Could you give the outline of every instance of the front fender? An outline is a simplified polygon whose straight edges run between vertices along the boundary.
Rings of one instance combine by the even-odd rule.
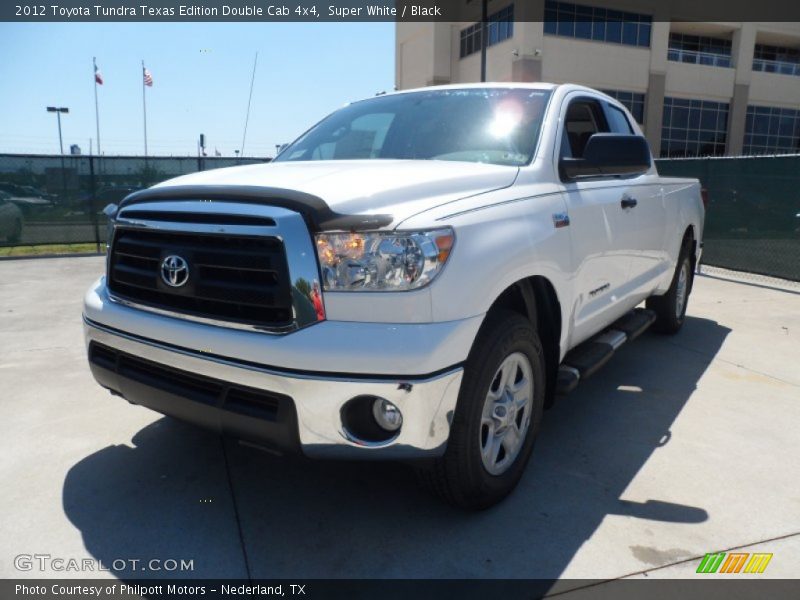
[[[456,231],[456,244],[447,266],[431,287],[433,321],[447,321],[485,314],[503,291],[518,281],[534,276],[542,276],[552,284],[561,306],[565,309],[572,304],[570,274],[572,270],[571,233],[568,226],[556,227],[553,215],[566,212],[566,205],[560,192],[500,203],[439,220],[444,224],[453,226]],[[562,348],[567,338],[569,320],[563,316]]]

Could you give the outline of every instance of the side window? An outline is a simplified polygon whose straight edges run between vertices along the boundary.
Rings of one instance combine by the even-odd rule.
[[[623,111],[616,107],[610,104],[606,104],[610,128],[612,133],[631,135],[634,133],[629,121]]]
[[[608,133],[609,129],[599,102],[591,99],[582,98],[571,101],[568,107],[562,137],[562,156],[577,158],[582,158],[584,149],[589,138],[596,133]]]

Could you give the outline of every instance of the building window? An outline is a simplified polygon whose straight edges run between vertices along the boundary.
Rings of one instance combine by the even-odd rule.
[[[492,46],[513,37],[513,3],[504,8],[488,16],[487,27],[487,35],[488,41],[487,46]],[[481,50],[481,45],[482,23],[476,23],[460,31],[460,57],[463,58]]]
[[[604,93],[616,99],[627,108],[636,121],[641,125],[644,121],[644,112],[645,94],[633,92],[617,90],[600,90]]]
[[[756,44],[754,53],[753,68],[754,71],[768,72],[789,75],[800,76],[800,49],[774,46],[762,44]]]
[[[650,47],[652,16],[549,0],[545,1],[544,33],[548,34],[582,39],[644,47]]]
[[[800,152],[800,110],[786,108],[748,105],[747,109],[743,152],[750,155],[767,154],[783,154]]]
[[[460,57],[463,58],[481,50],[481,37],[482,27],[480,23],[476,23],[460,31]]]
[[[699,36],[677,33],[669,33],[668,59],[672,61],[721,67],[732,67],[731,49],[732,45],[730,40],[704,36]]]
[[[661,157],[672,157],[716,156],[724,155],[727,135],[729,104],[704,100],[686,99],[665,97],[662,124]]]

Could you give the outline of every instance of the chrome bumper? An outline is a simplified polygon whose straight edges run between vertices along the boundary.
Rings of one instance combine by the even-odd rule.
[[[309,457],[324,458],[364,458],[399,459],[440,456],[444,454],[464,370],[459,367],[425,378],[405,378],[398,376],[372,379],[368,376],[307,375],[283,372],[258,365],[171,346],[106,327],[84,317],[84,329],[87,347],[93,342],[133,357],[140,357],[157,365],[235,385],[290,397],[296,411],[296,432],[302,452]],[[395,438],[384,443],[362,443],[351,438],[343,429],[340,413],[343,405],[349,400],[360,395],[380,396],[395,404],[403,414],[403,426]],[[214,424],[225,423],[223,408],[197,403],[196,411],[190,401],[176,398],[186,406],[175,416],[237,436],[238,425],[232,432]],[[245,423],[241,426],[248,431],[256,430]],[[194,414],[203,415],[195,420]]]

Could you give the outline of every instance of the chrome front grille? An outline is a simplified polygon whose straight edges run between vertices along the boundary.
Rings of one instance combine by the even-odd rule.
[[[111,293],[123,300],[153,308],[208,319],[237,323],[278,330],[292,327],[294,322],[292,286],[284,243],[278,236],[245,235],[211,232],[195,232],[127,227],[116,227],[111,248],[108,269],[108,286]],[[184,285],[169,285],[169,279],[162,276],[165,258],[178,255],[188,266],[188,276]]]

